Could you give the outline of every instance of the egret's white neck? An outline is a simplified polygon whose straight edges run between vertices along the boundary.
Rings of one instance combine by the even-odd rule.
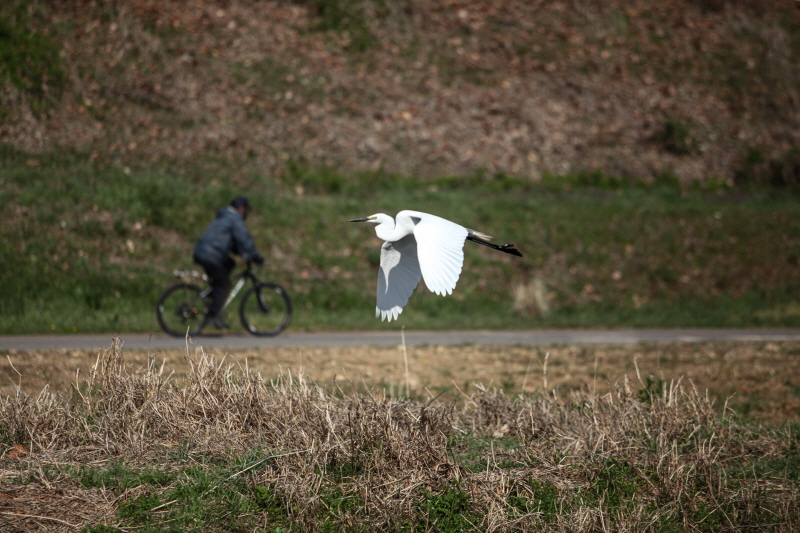
[[[391,237],[395,229],[395,222],[393,218],[384,214],[377,214],[374,222],[378,224],[375,229],[376,235],[381,239],[385,241],[396,240]]]

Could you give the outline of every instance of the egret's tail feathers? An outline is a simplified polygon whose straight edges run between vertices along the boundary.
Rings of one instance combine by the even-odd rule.
[[[477,237],[480,236],[486,237],[484,235],[476,232],[471,233],[466,239],[491,248],[497,250],[519,257],[523,257],[523,255],[515,248],[513,244],[509,244],[497,245],[487,241],[487,240]]]
[[[494,238],[492,236],[473,230],[468,229],[468,232],[469,236],[474,238],[475,239],[479,239],[485,241],[490,241]]]

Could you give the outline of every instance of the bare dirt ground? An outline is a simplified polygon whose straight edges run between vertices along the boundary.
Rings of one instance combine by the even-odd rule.
[[[370,389],[391,396],[405,396],[407,385],[411,395],[422,398],[441,394],[440,401],[451,401],[481,385],[514,394],[556,390],[562,393],[583,387],[601,392],[626,376],[636,386],[643,388],[650,375],[668,382],[680,379],[689,380],[701,391],[708,390],[720,410],[726,404],[748,418],[775,424],[800,421],[800,342],[720,342],[716,343],[669,344],[622,346],[528,347],[518,346],[406,346],[382,347],[290,347],[237,350],[206,350],[229,363],[247,365],[258,370],[265,378],[294,376],[301,372],[322,386],[336,386],[346,393]],[[59,350],[55,351],[10,351],[0,365],[0,395],[14,394],[18,388],[27,393],[35,394],[48,384],[52,391],[68,389],[79,371],[83,375],[91,369],[99,351]],[[146,364],[149,355],[163,363],[164,373],[174,372],[177,384],[188,368],[185,350],[123,350],[125,359],[135,369]],[[408,362],[408,377],[406,381],[406,358]],[[200,353],[190,352],[195,360]]]
[[[178,3],[138,0],[109,5],[105,2],[38,2],[43,19],[31,29],[51,36],[60,53],[65,78],[62,96],[45,115],[37,116],[23,91],[0,83],[0,100],[8,115],[0,117],[0,141],[33,153],[60,147],[92,153],[91,159],[124,166],[162,159],[182,163],[213,153],[252,160],[259,173],[283,176],[288,160],[335,166],[347,172],[376,168],[417,176],[468,175],[478,169],[529,177],[599,170],[609,175],[651,180],[668,173],[685,182],[713,179],[734,180],[743,173],[755,179],[775,168],[795,169],[800,101],[797,79],[797,3],[777,0],[702,1],[528,1],[274,2],[192,0]],[[52,82],[33,86],[45,94],[59,93]],[[232,171],[245,184],[244,172]]]

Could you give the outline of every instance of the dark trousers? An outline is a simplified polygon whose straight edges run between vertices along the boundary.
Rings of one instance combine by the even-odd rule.
[[[194,256],[194,261],[198,264],[203,267],[207,275],[210,279],[212,302],[207,314],[211,318],[218,316],[222,309],[230,289],[231,284],[230,279],[230,273],[236,264],[230,257],[226,257],[222,262],[211,261],[207,261]]]

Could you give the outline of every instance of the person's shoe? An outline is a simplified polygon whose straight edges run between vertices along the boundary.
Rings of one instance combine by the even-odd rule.
[[[225,330],[230,329],[230,326],[224,322],[222,318],[218,316],[214,317],[207,316],[203,321],[198,331],[202,331],[210,326],[216,329],[220,329]]]
[[[211,323],[215,328],[219,329],[223,329],[225,330],[230,329],[230,326],[226,323],[224,321],[221,317],[218,316],[211,319]]]

